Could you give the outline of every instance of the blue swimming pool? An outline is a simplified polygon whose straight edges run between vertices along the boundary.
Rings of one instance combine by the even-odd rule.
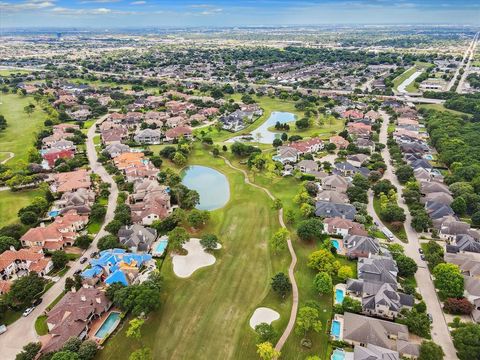
[[[343,350],[339,349],[335,349],[332,354],[331,359],[332,360],[344,360],[345,358],[345,352]]]
[[[338,240],[332,239],[331,242],[332,246],[337,250],[337,253],[340,249],[340,245]]]
[[[49,217],[55,217],[59,215],[60,213],[60,211],[58,210],[51,210],[53,211],[49,211],[48,214]]]
[[[433,160],[433,156],[429,154],[428,154],[423,157],[428,160]]]
[[[162,255],[166,248],[168,244],[168,240],[161,240],[154,246],[153,253],[157,255]]]
[[[331,331],[331,335],[332,335],[338,339],[339,339],[340,335],[340,333],[341,325],[339,321],[335,320],[332,321]]]
[[[118,321],[120,317],[120,313],[116,312],[111,312],[100,327],[95,334],[95,337],[101,339],[105,338],[108,335],[113,331],[118,323]]]
[[[343,303],[344,298],[345,294],[343,290],[341,289],[336,289],[335,294],[335,303],[339,304]]]

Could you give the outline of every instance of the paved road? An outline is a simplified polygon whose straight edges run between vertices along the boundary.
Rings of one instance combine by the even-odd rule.
[[[419,250],[420,244],[418,234],[411,226],[411,216],[407,206],[404,202],[402,196],[403,192],[402,187],[393,173],[393,169],[389,152],[387,148],[382,150],[382,155],[387,165],[387,169],[384,174],[384,178],[390,180],[397,188],[399,206],[405,210],[406,216],[405,227],[408,240],[408,243],[403,243],[397,239],[394,240],[404,247],[406,255],[414,259],[418,266],[418,270],[415,276],[417,283],[417,288],[424,300],[427,306],[428,312],[432,314],[433,319],[432,328],[432,338],[435,343],[442,346],[447,360],[457,359],[456,352],[449,332],[447,323],[444,315],[428,268],[425,262],[421,260]],[[384,121],[382,125],[378,142],[386,144],[388,135],[387,128],[388,130],[389,116],[385,112],[381,111]],[[373,211],[370,213],[378,222],[379,220],[369,202],[369,211]]]
[[[11,360],[15,359],[16,354],[20,352],[23,346],[28,343],[39,340],[34,328],[34,323],[37,317],[43,314],[47,306],[57,298],[64,290],[66,277],[72,277],[74,272],[79,269],[83,269],[86,265],[80,265],[79,260],[69,264],[71,267],[68,272],[45,293],[43,297],[43,302],[27,317],[23,317],[8,327],[8,331],[0,336],[0,359],[5,360]],[[87,136],[87,153],[89,162],[91,169],[101,177],[103,181],[111,184],[110,193],[105,221],[100,231],[95,238],[91,246],[83,255],[89,257],[92,252],[97,251],[97,243],[99,238],[107,234],[104,229],[104,225],[113,220],[116,201],[118,194],[118,188],[112,178],[97,161],[97,156],[93,139],[95,132],[95,125],[89,129]],[[103,121],[105,117],[101,117],[96,123]]]
[[[415,81],[415,79],[423,73],[423,71],[419,71],[421,70],[417,71],[416,71],[401,83],[398,87],[398,92],[402,94],[406,94],[410,93],[406,90],[406,87],[410,85],[411,83]]]
[[[466,79],[469,74],[469,69],[471,65],[471,63],[474,58],[479,39],[480,32],[477,32],[474,37],[474,38],[471,43],[470,46],[465,54],[464,59],[464,61],[466,56],[467,60],[467,63],[465,64],[464,71],[461,77],[457,87],[456,90],[457,93],[463,93],[463,89]]]

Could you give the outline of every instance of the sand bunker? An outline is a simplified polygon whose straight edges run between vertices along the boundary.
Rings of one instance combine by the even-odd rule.
[[[174,255],[172,260],[173,264],[173,270],[176,276],[183,278],[190,277],[197,269],[208,266],[212,265],[216,262],[216,258],[211,253],[205,252],[203,248],[200,243],[200,239],[193,238],[183,245],[183,248],[189,253],[186,255]],[[221,244],[218,244],[217,249],[221,248]]]
[[[279,319],[281,315],[277,312],[269,308],[264,307],[260,307],[255,310],[249,322],[252,329],[255,329],[255,326],[260,325],[258,324],[265,323],[270,324],[274,321]]]

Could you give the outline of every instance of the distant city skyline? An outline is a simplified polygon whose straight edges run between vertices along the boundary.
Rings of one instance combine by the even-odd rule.
[[[480,0],[471,0],[444,1],[440,0],[399,0],[395,1],[383,0],[299,0],[241,0],[237,1],[217,0],[207,1],[193,0],[7,0],[0,0],[0,27],[84,27],[103,28],[152,27],[223,26],[316,25],[339,24],[439,24],[480,25]]]

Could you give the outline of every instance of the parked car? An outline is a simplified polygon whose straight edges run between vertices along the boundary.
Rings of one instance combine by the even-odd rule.
[[[6,325],[0,325],[0,335],[6,332],[7,330],[7,329]]]
[[[419,253],[422,254],[424,253],[422,248],[419,248]]]
[[[87,259],[88,258],[84,257],[80,259],[80,264],[84,264],[87,260]]]
[[[431,324],[433,322],[433,318],[431,314],[432,313],[427,313],[427,315],[429,319],[429,320]]]
[[[93,258],[97,256],[98,254],[98,252],[94,252],[90,254],[90,257]]]
[[[36,299],[33,303],[34,308],[35,307],[41,304],[43,300],[43,298],[39,297],[41,298]]]
[[[74,275],[78,275],[83,271],[81,269],[77,269],[74,273]]]
[[[420,256],[421,260],[425,261],[425,257],[422,253]]]
[[[23,313],[22,315],[25,317],[29,315],[35,308],[35,306],[34,306],[27,308]]]

